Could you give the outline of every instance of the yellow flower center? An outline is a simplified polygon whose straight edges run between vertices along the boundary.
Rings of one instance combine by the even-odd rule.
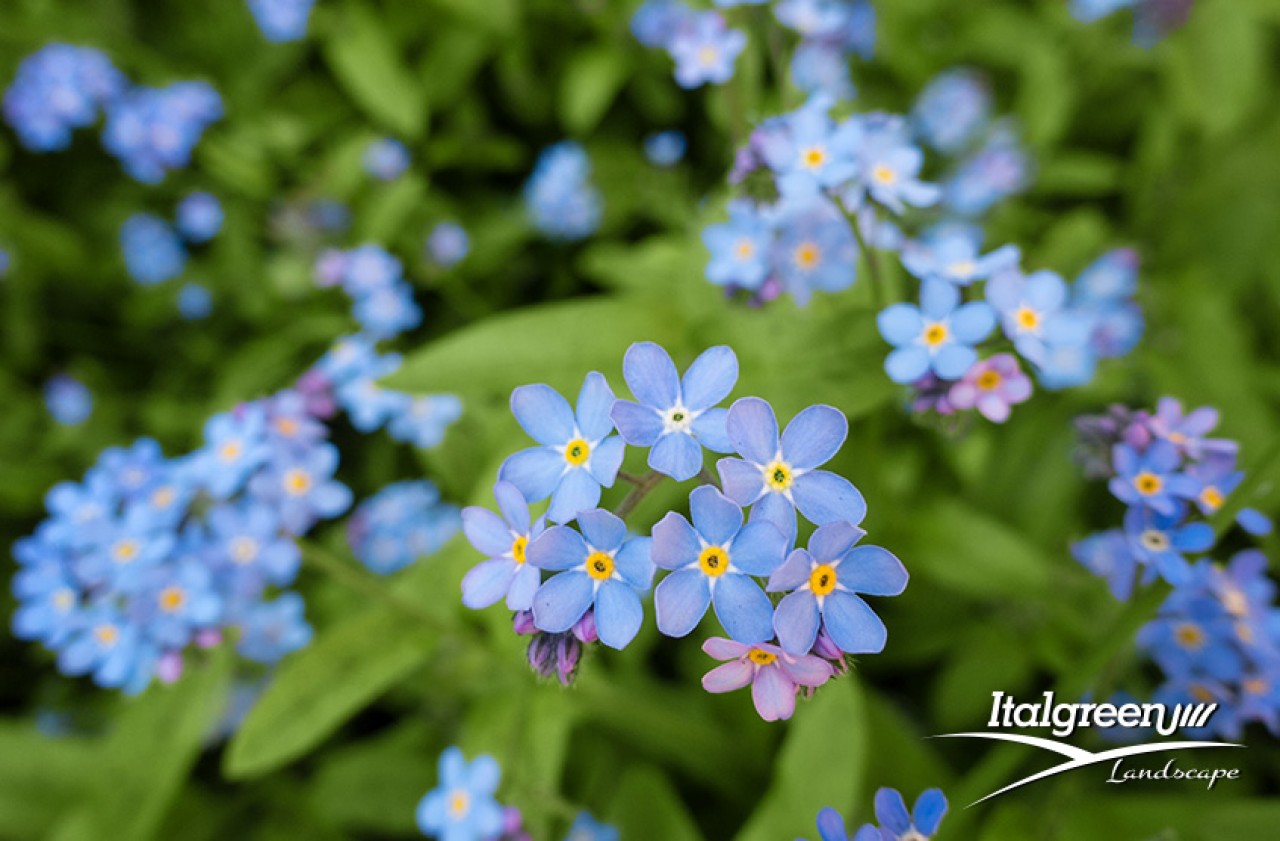
[[[223,461],[234,461],[241,455],[243,448],[239,441],[230,441],[223,445],[219,452],[220,456]]]
[[[140,547],[137,541],[129,539],[117,542],[113,548],[112,552],[113,558],[118,564],[127,564],[131,562],[136,558],[140,551]]]
[[[1254,633],[1251,626],[1243,622],[1238,622],[1235,627],[1237,636],[1244,645],[1251,645],[1254,640]]]
[[[699,565],[702,571],[708,576],[714,578],[721,577],[729,568],[729,557],[725,550],[716,546],[711,546],[703,550],[699,556]]]
[[[1133,482],[1136,489],[1144,496],[1150,496],[1160,492],[1163,486],[1163,482],[1160,477],[1148,471],[1142,471],[1134,478]]]
[[[587,574],[592,578],[598,581],[608,580],[613,575],[615,564],[612,556],[608,552],[594,551],[588,557],[586,563]]]
[[[1188,440],[1187,436],[1180,432],[1172,432],[1167,437],[1170,442],[1180,446],[1185,444]]]
[[[511,548],[512,556],[517,564],[524,564],[526,560],[526,553],[528,542],[528,537],[522,535],[515,538]]]
[[[258,553],[259,549],[257,541],[252,538],[243,536],[233,539],[230,545],[230,553],[233,561],[241,566],[249,563],[255,558]]]
[[[826,596],[835,590],[837,582],[837,575],[833,566],[823,563],[812,570],[809,580],[810,589],[817,596]]]
[[[1266,693],[1269,689],[1269,685],[1263,678],[1248,678],[1242,684],[1245,691],[1250,694],[1259,695]]]
[[[61,612],[66,612],[74,605],[75,599],[73,592],[68,589],[64,588],[56,591],[53,597],[53,602],[56,609]]]
[[[825,161],[826,157],[825,152],[821,147],[815,146],[804,150],[801,157],[804,166],[813,169],[820,167]]]
[[[1037,311],[1027,306],[1023,306],[1016,311],[1015,318],[1016,322],[1021,330],[1028,331],[1035,331],[1040,325],[1041,317]]]
[[[820,262],[821,256],[821,251],[815,243],[811,242],[804,242],[795,249],[794,256],[794,261],[797,266],[804,270],[809,270],[813,268]]]
[[[1206,486],[1201,492],[1199,498],[1204,507],[1211,511],[1215,511],[1221,507],[1224,501],[1224,496],[1220,490],[1213,486]]]
[[[164,486],[155,490],[152,495],[151,500],[154,507],[162,509],[171,506],[176,499],[176,492],[172,487]]]
[[[739,260],[746,260],[750,259],[754,256],[756,249],[754,242],[748,238],[742,238],[735,243],[734,252],[736,256]]]
[[[93,634],[100,645],[107,647],[113,646],[119,639],[119,631],[116,626],[109,624],[98,625],[93,631]]]
[[[715,64],[719,58],[719,52],[715,47],[709,46],[704,46],[699,50],[698,55],[700,63],[704,66],[710,66]]]
[[[306,493],[311,489],[313,482],[309,473],[301,468],[295,468],[286,472],[284,479],[284,485],[287,492],[291,495],[296,496],[300,496]]]
[[[881,164],[874,167],[871,174],[874,181],[885,186],[889,186],[895,183],[898,179],[898,175],[893,169],[886,165]]]
[[[1216,700],[1213,694],[1204,687],[1198,684],[1189,687],[1190,694],[1198,701],[1202,703],[1212,703]]]
[[[754,663],[761,666],[766,666],[777,660],[777,654],[757,648],[752,648],[748,654],[748,658]]]
[[[977,264],[971,260],[960,260],[950,264],[948,268],[950,273],[961,278],[969,278],[977,271]]]
[[[1204,643],[1205,637],[1203,630],[1197,625],[1190,623],[1185,623],[1178,626],[1175,632],[1175,638],[1181,647],[1192,649],[1197,649]]]
[[[931,347],[937,347],[947,340],[949,333],[946,325],[940,322],[935,322],[926,327],[923,334],[923,340],[925,344]]]
[[[449,804],[448,808],[450,816],[456,820],[460,820],[468,813],[470,806],[470,797],[465,791],[457,790],[452,793],[449,799]]]
[[[1222,594],[1221,599],[1223,605],[1226,611],[1232,615],[1237,617],[1244,616],[1248,613],[1248,602],[1246,596],[1238,588],[1232,587]]]
[[[286,437],[293,437],[299,430],[299,424],[294,418],[283,417],[275,420],[275,426],[278,433]]]
[[[775,461],[767,466],[764,470],[765,483],[772,491],[783,492],[789,489],[794,480],[790,466],[782,461]]]
[[[165,611],[171,613],[179,609],[185,604],[186,597],[184,592],[180,587],[172,586],[164,589],[160,594],[159,599],[160,607]]]
[[[986,370],[977,377],[976,384],[979,389],[985,391],[990,391],[995,389],[1000,386],[1002,379],[1001,375],[997,372],[993,370]]]
[[[567,444],[564,451],[564,457],[569,464],[575,466],[580,466],[588,460],[590,453],[590,446],[584,439],[574,439]]]

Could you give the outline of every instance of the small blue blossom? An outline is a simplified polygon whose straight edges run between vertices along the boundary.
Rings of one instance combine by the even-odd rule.
[[[509,457],[500,467],[499,479],[513,483],[531,503],[551,497],[547,518],[554,523],[567,523],[581,511],[595,507],[599,501],[602,487],[612,487],[621,464],[625,445],[622,438],[611,435],[614,427],[609,415],[615,398],[605,378],[596,371],[586,377],[574,411],[562,396],[546,385],[526,385],[514,390],[511,397],[512,411],[520,425],[540,446],[525,449]]]
[[[215,588],[215,583],[209,567],[190,557],[154,570],[147,582],[139,608],[139,618],[146,624],[150,637],[157,645],[171,649],[181,649],[189,643],[197,630],[211,628],[222,621],[223,603]]]
[[[687,148],[687,140],[682,132],[675,130],[669,130],[650,134],[645,138],[643,147],[646,158],[654,165],[665,168],[673,167],[683,159]]]
[[[1132,550],[1124,531],[1119,528],[1092,534],[1072,544],[1070,548],[1074,558],[1094,574],[1105,579],[1111,593],[1117,600],[1126,601],[1131,597],[1137,579],[1138,559]]]
[[[713,407],[724,400],[733,389],[738,377],[737,357],[729,346],[712,347],[698,356],[681,379],[667,351],[651,341],[632,344],[625,354],[623,365],[624,379],[639,402],[616,400],[609,415],[624,441],[634,446],[650,448],[647,462],[652,468],[679,481],[691,479],[703,468],[702,446],[719,453],[733,452],[724,427],[726,410]]]
[[[1124,526],[1130,549],[1140,563],[1157,571],[1161,577],[1175,586],[1185,582],[1190,577],[1190,567],[1184,554],[1208,551],[1216,541],[1212,527],[1202,522],[1183,522],[1186,515],[1185,506],[1179,505],[1171,513],[1161,514],[1141,506],[1133,506],[1125,513]]]
[[[993,99],[988,81],[978,72],[968,69],[958,68],[942,72],[932,80],[919,95],[911,114],[916,133],[926,144],[943,153],[954,154],[970,144],[989,121],[993,107]]]
[[[928,789],[917,798],[912,811],[908,812],[902,795],[896,789],[882,788],[876,792],[874,802],[876,819],[881,825],[878,829],[865,824],[854,837],[854,841],[927,841],[934,836],[948,807],[947,799],[939,789]]]
[[[806,198],[824,190],[831,190],[850,181],[859,171],[857,156],[863,139],[860,124],[852,120],[836,123],[826,114],[832,103],[825,97],[815,96],[802,108],[782,118],[784,130],[769,132],[761,143],[765,161],[777,177],[778,189],[784,197]]]
[[[1109,488],[1116,497],[1127,504],[1145,506],[1160,514],[1173,514],[1177,509],[1179,499],[1192,499],[1200,492],[1199,483],[1193,478],[1178,471],[1183,461],[1175,445],[1165,441],[1155,441],[1143,453],[1128,444],[1116,444],[1112,451],[1113,463],[1116,473],[1110,480]]]
[[[470,570],[462,580],[463,604],[474,609],[486,607],[504,598],[509,609],[519,611],[532,609],[534,594],[542,581],[538,566],[527,563],[527,548],[545,529],[545,520],[541,517],[531,520],[527,502],[517,488],[509,482],[498,482],[493,489],[501,517],[484,508],[472,506],[462,510],[463,529],[468,541],[489,558]]]
[[[706,269],[707,277],[714,285],[752,290],[758,289],[764,282],[770,268],[773,233],[771,224],[751,201],[735,200],[728,204],[729,222],[708,226],[702,233],[703,243],[711,254]]]
[[[586,238],[599,227],[602,214],[602,199],[600,193],[590,182],[591,165],[585,150],[578,143],[563,141],[543,150],[524,189],[524,202],[535,227],[550,238],[558,240],[574,241]]]
[[[6,122],[13,128],[23,146],[34,152],[51,152],[69,148],[74,129],[88,127],[96,122],[102,109],[121,95],[128,86],[128,81],[111,63],[107,56],[98,50],[52,42],[24,59],[3,99],[3,111]]]
[[[1062,278],[1054,272],[1040,271],[1024,276],[1019,270],[1004,271],[986,284],[986,298],[999,314],[1004,333],[1013,342],[1019,354],[1035,365],[1044,365],[1047,357],[1047,343],[1052,342],[1055,329],[1055,318],[1066,304],[1067,288]]]
[[[672,571],[655,589],[655,607],[659,631],[671,637],[686,637],[697,625],[713,602],[718,620],[734,640],[752,645],[773,639],[773,604],[752,576],[768,576],[782,563],[788,544],[785,536],[771,523],[764,520],[743,524],[742,510],[712,486],[704,485],[694,490],[690,497],[691,523],[678,513],[670,512],[653,528],[652,560],[657,566]]]
[[[668,50],[676,63],[675,78],[680,87],[691,89],[707,84],[722,84],[732,78],[737,57],[746,46],[747,38],[741,30],[727,28],[722,15],[716,12],[699,12],[680,26],[668,46]]]
[[[435,553],[461,528],[463,521],[458,508],[441,500],[438,488],[428,480],[392,483],[357,507],[348,523],[347,531],[348,541],[356,558],[370,570],[381,575],[386,575],[407,567],[418,559]]]
[[[43,391],[45,405],[50,414],[57,423],[64,425],[77,425],[86,421],[93,412],[93,396],[87,387],[77,380],[67,374],[59,374],[50,378],[45,384]]]
[[[389,339],[421,325],[424,313],[415,301],[411,290],[407,284],[399,283],[393,286],[375,290],[364,295],[355,302],[352,312],[367,334],[376,339]]]
[[[428,237],[426,247],[431,260],[443,268],[450,268],[465,258],[469,252],[470,243],[467,231],[455,222],[442,222],[435,226]]]
[[[1028,153],[1019,140],[1016,130],[1009,123],[996,126],[980,149],[961,162],[944,184],[942,202],[947,209],[964,216],[976,216],[984,213],[1000,201],[1025,189],[1029,182],[1031,163]]]
[[[779,23],[795,31],[805,39],[828,38],[838,37],[849,26],[853,9],[852,4],[837,0],[780,0],[774,6],[774,13]]]
[[[643,46],[667,49],[674,39],[676,32],[693,16],[693,10],[678,0],[646,0],[637,9],[631,18],[630,27],[634,36]]]
[[[595,820],[588,812],[581,812],[575,818],[564,841],[620,841],[621,837],[619,830],[614,827]]]
[[[843,193],[843,200],[848,207],[858,209],[868,199],[900,216],[909,207],[927,207],[937,203],[943,192],[937,185],[919,180],[924,161],[923,151],[911,143],[904,118],[877,114],[855,117],[851,122],[859,127],[861,134],[857,157],[859,176]]]
[[[921,306],[902,303],[891,305],[878,315],[877,322],[881,335],[897,348],[886,358],[885,370],[895,383],[912,383],[931,372],[941,380],[958,380],[979,359],[973,346],[990,334],[995,325],[995,316],[990,306],[982,302],[960,303],[960,293],[954,285],[939,280],[927,280],[921,286]]]
[[[371,142],[365,148],[362,160],[366,172],[381,181],[392,181],[400,177],[410,166],[410,154],[404,144],[392,138],[383,137]]]
[[[455,394],[436,394],[413,397],[403,404],[398,413],[392,416],[388,424],[388,432],[392,438],[409,443],[418,448],[429,449],[438,446],[444,439],[447,429],[463,415],[463,404]]]
[[[156,651],[142,639],[138,629],[127,622],[123,616],[113,608],[105,605],[90,606],[77,617],[73,631],[58,655],[58,667],[64,674],[75,675],[91,674],[95,683],[106,688],[123,688],[129,691],[136,691],[150,679]]]
[[[168,223],[156,216],[145,213],[131,215],[120,228],[120,240],[127,271],[134,280],[143,285],[153,285],[178,277],[184,270],[187,258],[187,254],[177,233]]]
[[[211,552],[215,565],[237,592],[260,592],[266,585],[287,586],[295,581],[301,562],[301,555],[296,543],[282,533],[279,518],[270,508],[247,502],[234,505],[218,505],[209,510],[207,517],[208,531],[207,540],[202,542]]]
[[[349,488],[332,478],[337,467],[339,458],[337,449],[330,444],[324,443],[312,448],[305,455],[288,458],[269,466],[267,470],[254,477],[251,487],[255,495],[272,501],[277,506],[284,531],[297,535],[303,534],[319,519],[330,519],[346,511],[351,506],[352,496]]]
[[[854,546],[866,532],[850,523],[834,522],[819,527],[810,538],[808,550],[796,549],[769,579],[769,592],[786,592],[773,617],[773,624],[781,647],[790,654],[798,655],[810,652],[821,628],[841,650],[848,653],[877,653],[884,649],[888,632],[879,618],[859,595],[896,596],[904,591],[908,578],[905,568],[893,554],[878,546]]]
[[[772,256],[774,270],[784,290],[792,294],[798,304],[802,306],[808,303],[814,291],[834,292],[849,288],[857,278],[858,247],[852,231],[844,217],[832,202],[824,198],[816,197],[811,199],[783,202],[777,212],[778,233]]]
[[[0,281],[6,277],[12,266],[12,258],[10,253],[3,248],[0,248]]]
[[[177,306],[181,317],[187,320],[202,320],[211,314],[213,305],[212,296],[207,287],[196,283],[187,283],[182,286],[178,293]]]
[[[288,654],[305,647],[313,637],[313,630],[304,617],[305,605],[301,596],[293,592],[287,592],[270,602],[259,602],[248,608],[239,619],[241,635],[237,645],[237,652],[246,659],[262,663],[276,663]]]
[[[303,39],[306,34],[308,19],[315,0],[248,0],[248,6],[259,28],[266,40],[277,43],[291,42]]]
[[[791,81],[796,87],[807,93],[827,96],[836,101],[848,101],[857,97],[857,90],[850,77],[848,57],[845,50],[840,44],[826,40],[810,40],[801,42],[793,52],[789,66]]]
[[[627,538],[625,523],[610,512],[600,509],[580,512],[577,518],[581,533],[566,526],[552,526],[530,544],[527,553],[528,562],[541,569],[555,573],[535,592],[532,609],[535,623],[542,632],[557,633],[566,632],[594,606],[594,621],[601,643],[616,649],[625,648],[639,631],[644,616],[638,593],[650,588],[654,570],[651,558],[651,537]]]
[[[193,470],[202,484],[214,498],[227,498],[241,488],[250,476],[271,454],[265,443],[265,414],[260,406],[246,405],[230,412],[215,416],[206,423],[204,430],[205,445],[193,459]]]
[[[185,168],[190,163],[192,151],[208,126],[223,116],[223,105],[220,97],[212,87],[202,82],[178,82],[163,88],[136,88],[112,103],[107,112],[107,121],[102,137],[104,148],[120,160],[126,172],[138,181],[148,184],[158,184],[170,170]]]
[[[1156,412],[1149,419],[1147,425],[1157,437],[1174,445],[1183,456],[1198,460],[1207,457],[1234,458],[1238,451],[1238,444],[1232,440],[1206,438],[1207,434],[1215,428],[1219,421],[1219,412],[1211,407],[1201,407],[1185,413],[1182,403],[1173,397],[1163,397],[1158,402]]]
[[[726,421],[728,436],[740,458],[719,459],[718,467],[725,495],[740,506],[754,505],[752,519],[759,517],[774,523],[790,542],[796,534],[795,510],[817,525],[840,521],[860,523],[866,514],[866,504],[860,492],[846,479],[819,467],[835,455],[847,437],[848,424],[844,415],[831,406],[812,405],[795,416],[780,436],[776,417],[771,406],[760,398],[748,397],[736,401],[730,408]]]
[[[79,599],[79,586],[65,571],[63,565],[56,558],[21,567],[14,577],[12,591],[20,603],[12,618],[12,630],[16,638],[31,641],[39,641],[51,648],[59,648],[71,633],[78,617]]]
[[[1020,251],[1015,245],[1005,245],[985,255],[980,255],[981,232],[967,226],[948,226],[902,249],[901,257],[904,267],[921,280],[937,279],[961,286],[967,286],[978,280],[985,280],[999,273],[1016,266],[1020,258]]]
[[[221,229],[224,218],[222,207],[217,198],[208,192],[197,191],[190,194],[179,203],[176,213],[176,227],[184,239],[192,243],[205,243],[212,239]]]
[[[503,811],[494,798],[500,779],[500,770],[496,761],[488,755],[481,755],[468,764],[459,748],[450,747],[440,756],[438,786],[424,796],[418,805],[416,815],[418,827],[425,835],[445,841],[491,841],[501,834],[504,828]]]

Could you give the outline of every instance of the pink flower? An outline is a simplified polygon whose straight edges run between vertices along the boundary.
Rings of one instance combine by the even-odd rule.
[[[1024,402],[1030,398],[1032,391],[1030,379],[1022,372],[1015,357],[1007,352],[976,362],[951,389],[948,395],[948,402],[956,409],[976,408],[986,419],[1002,424],[1010,415],[1010,406]]]
[[[748,645],[723,638],[716,637],[707,640],[702,647],[709,656],[725,662],[704,675],[702,683],[705,690],[712,693],[724,693],[752,685],[752,698],[758,713],[765,721],[786,720],[793,714],[798,686],[813,688],[820,686],[833,676],[832,666],[822,658],[809,654],[798,656],[787,655],[780,647],[769,644]]]

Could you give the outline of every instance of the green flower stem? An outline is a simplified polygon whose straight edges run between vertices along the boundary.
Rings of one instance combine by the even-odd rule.
[[[880,274],[879,265],[874,252],[869,248],[862,233],[855,213],[845,211],[844,215],[850,224],[859,248],[860,254],[867,266],[871,289],[871,297],[873,308],[877,310],[882,309],[882,297],[884,293],[884,280]]]
[[[636,487],[622,501],[614,511],[615,515],[621,519],[625,519],[652,490],[664,479],[664,475],[654,470],[650,470],[636,483]]]
[[[697,477],[703,484],[707,484],[712,486],[721,491],[721,486],[719,480],[704,466],[700,471]]]
[[[391,589],[380,579],[331,552],[313,541],[299,540],[298,544],[304,560],[347,588],[361,593],[414,620],[433,631],[444,633],[456,630],[420,608]]]

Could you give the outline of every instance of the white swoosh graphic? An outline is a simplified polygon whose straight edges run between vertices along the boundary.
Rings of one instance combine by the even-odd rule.
[[[1238,743],[1195,741],[1170,742],[1122,747],[1095,753],[1040,737],[990,732],[967,732],[951,734],[941,734],[930,738],[976,738],[1012,742],[1041,748],[1068,757],[1070,761],[1052,767],[1011,784],[991,793],[969,805],[972,806],[1023,785],[1051,776],[1101,762],[1143,754],[1185,749],[1225,747],[1246,747]]]

